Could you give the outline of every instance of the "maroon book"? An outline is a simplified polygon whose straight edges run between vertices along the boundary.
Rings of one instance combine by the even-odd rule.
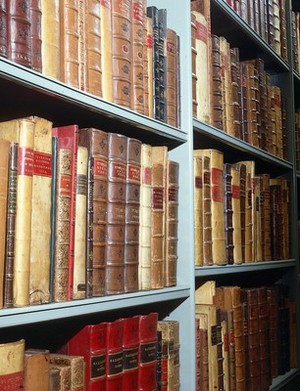
[[[122,390],[123,370],[123,326],[124,320],[125,319],[121,318],[107,324],[107,345],[106,368],[106,382],[105,391],[118,391]]]
[[[7,7],[6,0],[0,0],[0,56],[7,57]]]
[[[84,326],[79,332],[69,339],[65,345],[60,349],[60,353],[72,355],[79,355],[83,356],[86,364],[86,391],[107,391],[106,384],[106,362],[107,340],[107,329],[108,323],[104,322],[97,324]]]
[[[139,363],[138,359],[139,345],[139,316],[135,316],[124,319],[123,335],[123,385],[122,391],[138,391],[138,367]]]
[[[139,348],[139,391],[151,391],[156,389],[157,384],[156,375],[157,353],[157,330],[158,314],[153,312],[146,315],[141,315],[139,321],[139,339],[140,343]]]

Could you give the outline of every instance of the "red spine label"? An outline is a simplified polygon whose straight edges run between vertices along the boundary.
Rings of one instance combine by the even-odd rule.
[[[71,177],[68,175],[62,175],[60,176],[59,185],[59,194],[62,196],[70,196],[71,192]]]
[[[125,164],[111,162],[109,168],[109,176],[110,178],[121,179],[126,179],[126,168]]]
[[[240,199],[240,187],[237,185],[232,185],[232,198],[236,199]]]
[[[206,44],[207,44],[207,28],[203,24],[198,21],[196,21],[196,39],[200,40]]]
[[[35,151],[34,154],[34,163],[33,174],[35,175],[42,176],[51,177],[51,166],[52,158],[51,154],[47,153],[39,152]]]
[[[173,186],[168,189],[168,201],[171,202],[178,202],[178,191],[177,187]]]
[[[220,169],[216,168],[212,168],[211,176],[212,182],[212,200],[216,202],[222,202],[223,200],[223,171]]]
[[[127,176],[130,181],[132,181],[140,183],[140,167],[138,166],[132,165],[128,165],[127,172]]]
[[[96,159],[95,157],[94,162],[94,176],[97,177],[101,176],[106,178],[108,174],[108,164],[106,160],[100,159]]]
[[[152,49],[153,47],[153,36],[151,34],[147,34],[147,45],[148,49]]]
[[[22,147],[18,149],[18,175],[32,176],[33,174],[34,155],[34,151],[30,148],[26,148]]]
[[[12,391],[19,390],[22,388],[23,380],[23,371],[19,371],[19,372],[12,373],[0,376],[0,390],[3,391]]]
[[[153,189],[152,187],[152,208],[157,209],[163,209],[163,203],[164,199],[163,188],[154,187]]]
[[[151,168],[149,167],[145,167],[143,168],[142,177],[142,183],[145,185],[149,185],[150,187],[151,183]]]
[[[143,8],[141,3],[137,2],[134,2],[133,5],[133,20],[140,21],[138,22],[143,22],[144,12]]]
[[[101,0],[101,5],[106,8],[111,9],[111,0]]]

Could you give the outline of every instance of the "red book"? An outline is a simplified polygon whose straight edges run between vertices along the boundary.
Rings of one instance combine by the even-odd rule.
[[[139,360],[138,362],[139,342],[139,316],[133,316],[135,317],[126,318],[124,319],[123,336],[123,386],[122,391],[138,391],[138,368]]]
[[[123,364],[123,325],[125,319],[121,318],[107,324],[107,345],[106,368],[106,384],[105,391],[118,391],[122,390]]]
[[[93,325],[87,325],[71,338],[67,342],[60,350],[60,353],[71,355],[79,355],[84,357],[86,368],[86,391],[104,391],[108,390],[106,387],[106,362],[107,340],[107,323],[105,322]]]
[[[158,313],[153,312],[146,315],[141,315],[139,319],[139,339],[140,343],[139,348],[139,391],[151,391],[157,388],[156,372],[157,356],[157,331]]]
[[[66,294],[67,300],[72,299],[73,293],[73,279],[74,257],[74,244],[75,222],[75,213],[76,191],[76,180],[77,162],[78,140],[78,133],[79,129],[77,125],[71,125],[54,128],[52,129],[53,135],[57,135],[58,139],[58,155],[62,149],[69,152],[69,161],[62,159],[59,165],[70,164],[70,178],[68,183],[70,187],[69,192],[70,197],[69,204],[69,227],[65,227],[69,230],[68,239],[68,246],[67,253],[68,253],[66,269],[68,270],[67,275],[67,290]]]

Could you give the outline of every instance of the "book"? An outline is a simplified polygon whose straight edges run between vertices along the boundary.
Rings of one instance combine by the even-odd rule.
[[[166,105],[167,117],[166,122],[170,125],[174,126],[178,126],[177,119],[177,109],[179,105],[177,93],[177,58],[178,54],[177,39],[177,35],[174,29],[167,28],[166,33],[166,40],[165,44],[166,58]]]
[[[139,315],[135,316],[124,318],[123,323],[123,340],[122,344],[123,350],[123,368],[122,385],[124,390],[138,390],[138,373],[139,363],[138,359],[139,349]]]
[[[109,391],[112,390],[122,389],[123,384],[123,323],[124,321],[122,317],[116,320],[107,323],[107,331],[106,329],[107,337],[106,371],[105,390]]]
[[[102,94],[104,99],[109,101],[113,100],[113,78],[112,71],[113,73],[112,60],[112,14],[111,7],[112,9],[112,4],[111,0],[100,1],[101,30],[101,57],[102,79]]]
[[[278,370],[279,370],[278,366],[279,362],[278,349],[279,344],[278,343],[278,297],[277,290],[275,286],[267,286],[266,289],[267,296],[268,314],[269,345],[270,347],[270,373],[272,378],[278,377]]]
[[[12,142],[18,143],[18,168],[17,183],[16,206],[15,236],[14,243],[14,264],[13,301],[13,306],[24,306],[29,305],[30,266],[31,226],[32,194],[33,169],[34,157],[34,133],[36,120],[35,117],[29,117],[27,118],[21,118],[3,122],[0,122],[0,137]]]
[[[16,391],[22,389],[23,384],[24,370],[24,360],[25,344],[25,340],[21,339],[16,341],[4,343],[0,343],[0,385],[2,390],[9,389]]]
[[[201,266],[204,264],[203,257],[204,237],[203,236],[203,181],[202,162],[204,158],[203,156],[193,156],[194,178],[194,236],[195,266]]]
[[[75,206],[75,216],[74,239],[74,261],[73,276],[72,299],[85,298],[86,290],[86,236],[87,226],[86,222],[87,212],[87,175],[88,153],[87,147],[82,146],[78,146],[77,159],[76,187]]]
[[[235,264],[240,264],[243,262],[242,245],[242,232],[244,236],[245,227],[244,224],[245,221],[243,216],[243,228],[242,230],[241,207],[241,201],[242,203],[240,192],[240,185],[241,181],[240,177],[241,171],[241,167],[237,165],[231,164],[231,173],[232,179],[231,183],[232,195],[233,224],[232,223],[233,231],[233,259]],[[245,206],[243,204],[243,209]]]
[[[139,257],[138,255],[139,263],[139,290],[145,290],[150,289],[151,285],[150,281],[151,267],[151,228],[152,224],[151,215],[151,196],[152,192],[151,189],[152,167],[152,146],[148,144],[142,143],[141,148],[141,173],[140,196],[140,204],[139,219],[140,223],[139,234]]]
[[[42,72],[42,50],[41,48],[42,44],[42,40],[41,33],[42,35],[41,26],[41,20],[42,16],[41,5],[41,0],[31,0],[30,9],[30,37],[31,59],[31,66],[35,71]]]
[[[226,260],[228,264],[234,264],[234,252],[233,231],[234,233],[233,222],[232,191],[232,178],[231,163],[224,163],[224,198],[225,230],[226,255]]]
[[[24,374],[23,387],[24,391],[49,391],[49,362],[50,354],[49,350],[45,349],[25,349],[24,366]]]
[[[125,215],[124,256],[124,292],[130,292],[137,291],[139,284],[138,278],[139,258],[139,238],[140,216],[140,194],[141,172],[141,147],[142,143],[138,139],[127,137],[127,151],[126,174]]]
[[[153,36],[152,18],[147,13],[147,7],[146,9],[146,54],[145,58],[147,67],[147,69],[144,68],[144,75],[147,75],[145,82],[147,82],[147,86],[145,85],[146,98],[145,101],[145,115],[148,114],[151,119],[154,115],[154,79],[153,81],[154,73],[154,69],[153,71],[154,63],[153,42],[154,37]]]
[[[167,69],[166,50],[167,28],[167,9],[163,8],[158,10],[158,62],[159,66],[158,70],[159,78],[158,101],[159,119],[164,122],[167,122]]]
[[[196,35],[197,31],[196,26],[196,15],[193,13],[191,13],[191,48],[192,54],[191,52],[192,68],[192,105],[193,117],[195,117],[196,119],[197,113],[197,108],[198,104],[197,99],[197,80],[198,80],[196,72],[196,63],[198,52],[197,54],[196,43]]]
[[[54,367],[50,367],[49,370],[49,391],[55,391],[59,390],[61,386],[60,371],[58,368]]]
[[[105,276],[105,294],[116,294],[124,292],[124,265],[125,243],[125,211],[126,189],[126,173],[127,151],[127,137],[116,133],[108,133],[108,167],[107,190],[107,222],[106,229]]]
[[[7,10],[7,5],[6,0],[2,0],[0,4],[0,19],[2,27],[0,30],[0,56],[7,58]]]
[[[49,359],[51,369],[52,368],[56,368],[61,370],[61,379],[65,374],[66,378],[62,381],[62,385],[71,391],[85,391],[85,364],[84,357],[82,356],[67,355],[56,353],[51,353]],[[66,385],[69,384],[69,386]]]
[[[87,147],[89,156],[87,178],[87,229],[86,280],[86,297],[101,296],[105,294],[105,264],[106,238],[107,210],[107,189],[108,167],[108,138],[107,133],[99,129],[91,128],[83,128],[79,130],[79,136],[78,145]]]
[[[71,389],[71,367],[67,364],[62,364],[60,365],[55,363],[50,363],[50,370],[51,374],[54,368],[56,371],[56,375],[55,386],[60,388],[56,388],[57,390],[62,391],[65,389]]]
[[[5,266],[6,250],[7,214],[9,191],[8,185],[9,167],[10,141],[0,139],[0,293],[0,308],[2,308],[4,303],[3,291],[5,275]]]
[[[211,34],[211,62],[212,66],[211,73],[212,76],[211,81],[211,101],[210,105],[211,109],[211,125],[219,129],[223,129],[223,112],[222,87],[221,57],[220,44],[220,39],[216,34]]]
[[[83,356],[85,363],[85,385],[87,391],[105,390],[106,378],[106,364],[107,342],[107,323],[103,322],[102,323],[92,324],[87,324],[69,338],[64,345],[60,347],[59,352],[61,354],[77,356]]]

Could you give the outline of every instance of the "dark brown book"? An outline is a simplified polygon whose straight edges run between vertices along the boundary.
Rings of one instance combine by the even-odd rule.
[[[30,31],[31,53],[31,57],[32,61],[31,68],[39,72],[42,72],[42,52],[41,23],[42,14],[41,7],[41,0],[31,0],[30,11],[30,17],[31,27]]]
[[[260,30],[260,34],[261,38],[265,40],[266,38],[266,2],[264,1],[259,1],[259,18]]]
[[[247,15],[248,17],[247,21],[250,26],[255,30],[255,24],[254,7],[254,1],[247,1]]]
[[[86,283],[86,296],[88,297],[105,295],[105,259],[106,243],[105,239],[106,235],[107,192],[108,158],[108,146],[107,133],[101,130],[93,128],[85,128],[79,130],[79,145],[87,147],[89,155],[87,189],[87,252]]]
[[[192,85],[193,113],[193,117],[197,117],[197,104],[198,106],[197,99],[197,85],[196,64],[197,53],[196,46],[196,30],[197,32],[196,23],[196,15],[192,13],[191,14],[191,41],[192,71]]]
[[[201,362],[200,371],[201,376],[200,379],[201,390],[206,391],[210,390],[209,389],[209,370],[208,343],[208,332],[207,328],[205,328],[199,327],[200,341],[199,343],[200,357]]]
[[[16,211],[17,183],[18,161],[18,144],[12,142],[10,148],[9,162],[8,185],[7,206],[6,229],[6,243],[5,258],[4,299],[3,303],[4,307],[8,308],[13,306],[13,297],[14,263],[14,245],[15,233]]]
[[[259,4],[260,2],[259,0],[255,0],[253,1],[254,25],[254,29],[258,35],[261,35],[260,15],[260,8]]]
[[[7,48],[8,52],[8,58],[12,61],[30,68],[31,66],[31,47],[30,30],[31,26],[30,17],[30,9],[29,2],[24,1],[18,2],[14,0],[7,0],[7,34],[8,44]]]
[[[228,347],[228,374],[229,378],[228,380],[229,384],[229,388],[227,388],[231,391],[235,391],[236,389],[236,379],[235,356],[235,342],[234,333],[233,314],[233,310],[231,309],[221,309],[221,318],[222,320],[223,318],[226,323],[227,329],[227,342],[225,339],[225,343],[227,343]]]
[[[178,242],[178,217],[179,199],[178,201],[179,193],[179,163],[168,159],[167,168],[167,181],[166,198],[167,196],[166,205],[166,229],[165,233],[166,239],[166,245],[165,280],[165,286],[175,286],[177,282],[177,266],[178,254],[177,250]]]
[[[267,41],[272,47],[274,44],[274,38],[275,34],[274,27],[274,23],[273,4],[273,0],[266,0],[267,8],[267,24],[268,32]]]
[[[231,181],[232,177],[231,172],[231,163],[225,163],[224,166],[224,209],[225,231],[226,253],[226,259],[228,264],[234,264],[234,256],[233,252],[234,248],[233,241],[233,221],[232,198],[232,190]]]
[[[280,53],[282,58],[286,61],[288,61],[287,41],[287,30],[286,11],[286,4],[284,0],[278,0],[279,2],[279,7],[280,27],[280,37],[281,47],[281,51]]]
[[[167,87],[167,54],[165,48],[166,48],[167,32],[167,10],[163,8],[164,9],[158,9],[158,27],[159,31],[158,40],[159,43],[158,47],[159,53],[158,51],[159,77],[159,119],[164,122],[167,122],[167,92],[168,94]]]
[[[125,246],[124,253],[124,292],[130,292],[137,291],[139,286],[138,279],[138,268],[139,260],[138,256],[139,252],[139,229],[140,219],[139,215],[140,199],[140,188],[141,166],[141,143],[139,140],[132,138],[127,138],[127,156],[126,179],[125,217],[125,233],[124,242]]]
[[[0,3],[0,56],[5,57],[7,57],[7,4],[6,0],[1,0]]]
[[[269,335],[270,357],[270,370],[272,379],[278,377],[278,366],[279,362],[278,349],[278,307],[278,297],[277,290],[275,286],[271,286],[266,288],[267,296],[269,320],[268,325]]]
[[[211,64],[212,70],[212,81],[211,104],[212,120],[211,124],[215,127],[219,129],[223,129],[223,114],[222,91],[222,82],[221,63],[220,40],[217,35],[212,34],[211,36],[212,56],[211,60],[212,60]]]
[[[241,81],[240,76],[239,53],[239,48],[231,48],[230,51],[231,76],[232,86],[232,101],[233,123],[233,133],[236,137],[241,138]]]
[[[290,317],[289,309],[286,305],[286,300],[288,300],[288,286],[283,284],[276,284],[278,299],[278,359],[279,357],[278,366],[278,375],[282,375],[290,370],[290,350],[289,346],[290,336],[290,330],[289,325],[290,321],[289,317]]]
[[[108,133],[108,171],[107,194],[107,223],[106,228],[105,275],[105,294],[115,294],[124,292],[124,268],[125,236],[125,210],[126,188],[126,173],[127,151],[127,137],[116,133]]]
[[[262,261],[271,261],[271,227],[270,212],[271,214],[270,205],[270,174],[261,174],[261,179],[262,183],[261,188],[261,200],[260,198],[261,206],[261,215],[262,235],[261,239],[262,247]]]
[[[132,5],[130,0],[121,1],[119,0],[112,0],[111,5],[112,27],[112,63],[113,75],[112,73],[113,81],[113,102],[126,107],[131,107],[132,59],[131,32],[132,27],[131,16],[131,7]]]

